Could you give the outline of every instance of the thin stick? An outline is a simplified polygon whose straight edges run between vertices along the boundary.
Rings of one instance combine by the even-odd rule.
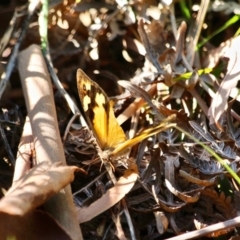
[[[17,42],[14,47],[10,58],[7,65],[6,70],[2,75],[1,77],[0,84],[0,98],[1,98],[3,93],[5,90],[10,77],[13,70],[15,66],[16,61],[19,48],[25,36],[31,18],[37,7],[40,2],[40,0],[35,0],[37,1],[31,1],[29,4],[28,11],[28,15],[24,23],[21,33]]]

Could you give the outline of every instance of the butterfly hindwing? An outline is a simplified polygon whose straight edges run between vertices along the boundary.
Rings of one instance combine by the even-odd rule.
[[[93,132],[97,140],[99,145],[103,151],[106,150],[112,150],[114,149],[125,141],[126,141],[126,137],[123,130],[118,123],[115,117],[113,109],[112,103],[107,96],[100,86],[94,82],[80,69],[78,69],[77,74],[77,83],[80,100],[87,120],[88,124]]]

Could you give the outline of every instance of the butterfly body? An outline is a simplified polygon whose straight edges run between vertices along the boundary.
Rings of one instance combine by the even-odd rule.
[[[100,86],[89,78],[81,69],[78,69],[77,74],[77,83],[80,100],[86,117],[87,122],[95,137],[102,151],[112,152],[116,148],[126,141],[127,139],[123,130],[118,123],[115,117],[113,109],[113,102],[109,100],[106,94]]]

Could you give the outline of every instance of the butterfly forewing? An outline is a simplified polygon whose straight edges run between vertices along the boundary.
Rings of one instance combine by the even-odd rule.
[[[111,101],[108,98],[104,91],[94,82],[80,69],[77,72],[77,83],[80,100],[89,126],[93,132],[98,142],[98,143],[102,150],[113,150],[127,139],[122,129],[118,123],[115,117]]]

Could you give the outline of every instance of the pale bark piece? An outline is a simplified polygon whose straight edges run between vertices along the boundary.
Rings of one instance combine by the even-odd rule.
[[[59,132],[52,87],[50,76],[39,46],[35,45],[31,45],[30,47],[19,54],[18,65],[21,81],[30,121],[31,122],[32,130],[36,152],[36,159],[37,163],[45,161],[52,162],[50,163],[61,161],[66,164],[63,148],[59,146],[63,145],[62,144]]]
[[[105,211],[110,208],[118,202],[131,190],[135,183],[137,179],[138,174],[137,167],[134,163],[131,168],[127,170],[126,171],[124,175],[118,180],[114,187],[113,187],[106,192],[103,196],[88,207],[86,208],[77,208],[78,217],[79,223],[87,222],[88,221]]]
[[[32,45],[20,53],[18,59],[18,67],[29,117],[31,124],[36,154],[36,159],[37,163],[44,161],[51,163],[60,161],[65,164],[66,164],[64,153],[58,127],[57,119],[51,82],[48,72],[40,47],[37,45]],[[82,239],[80,229],[78,224],[72,197],[70,186],[66,186],[62,191],[57,194],[44,204],[45,209],[66,229],[73,239]]]
[[[28,213],[32,210],[41,205],[51,197],[62,189],[68,184],[73,181],[74,177],[74,173],[78,168],[74,166],[71,167],[67,166],[63,166],[62,163],[55,163],[52,165],[47,162],[42,162],[41,164],[37,165],[33,168],[22,178],[13,185],[6,194],[4,198],[1,199],[0,204],[0,212],[4,212],[13,215],[17,215],[22,216]]]

